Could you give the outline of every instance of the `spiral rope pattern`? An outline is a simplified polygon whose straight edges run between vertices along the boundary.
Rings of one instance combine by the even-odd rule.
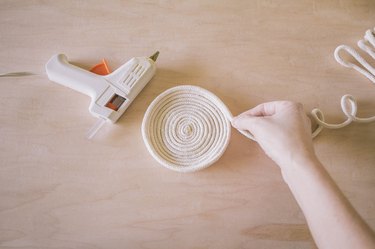
[[[159,95],[151,104],[148,108],[144,117],[142,125],[142,136],[147,148],[153,157],[162,165],[170,169],[181,172],[190,172],[202,169],[208,167],[220,158],[228,145],[231,133],[231,126],[230,122],[233,117],[229,110],[219,98],[210,92],[197,86],[184,85],[171,88]],[[251,134],[247,133],[246,136],[253,139]]]
[[[229,142],[231,129],[232,114],[221,100],[209,91],[196,86],[183,85],[172,88],[159,95],[148,108],[144,117],[142,125],[142,136],[147,148],[153,157],[161,164],[170,169],[181,172],[191,172],[208,167],[220,158],[224,152]],[[353,122],[366,123],[375,122],[375,116],[364,118],[357,117],[357,103],[354,97],[350,95],[344,95],[341,100],[341,108],[347,119],[339,124],[326,124],[323,112],[319,109],[312,110],[312,115],[318,124],[318,128],[312,133],[312,137],[316,137],[324,127],[332,129],[342,128]],[[344,66],[353,68],[375,83],[375,69],[353,49],[344,45],[337,47],[334,54],[337,61]],[[358,46],[375,60],[375,29],[366,31],[364,39],[358,42]],[[339,55],[340,50],[344,50],[354,57],[363,68],[349,62],[344,61]],[[255,141],[254,137],[247,131],[237,130],[242,134]]]

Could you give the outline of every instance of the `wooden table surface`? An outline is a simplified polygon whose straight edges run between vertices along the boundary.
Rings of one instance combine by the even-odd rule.
[[[164,90],[177,85],[192,84],[206,88],[220,97],[233,113],[237,114],[262,102],[283,99],[303,102],[307,113],[314,107],[321,108],[330,122],[344,121],[339,102],[342,95],[349,93],[359,99],[359,116],[375,115],[375,85],[354,71],[341,66],[333,59],[333,51],[340,44],[355,46],[366,30],[374,26],[375,2],[371,0],[235,1],[151,1],[41,1],[1,0],[0,7],[0,72],[29,71],[38,75],[26,77],[0,78],[0,248],[196,248],[315,248],[302,213],[281,176],[278,168],[257,145],[234,130],[229,146],[220,160],[209,168],[195,173],[181,174],[163,168],[150,156],[141,138],[140,126],[146,109],[153,99]],[[44,70],[45,63],[55,53],[65,53],[72,62],[86,69],[106,58],[113,70],[135,56],[151,55],[156,50],[160,51],[157,73],[116,125],[105,125],[93,140],[85,139],[85,133],[97,120],[88,113],[89,97],[49,81]],[[318,155],[347,197],[371,227],[375,227],[375,123],[369,124],[353,124],[341,130],[325,130],[314,142]]]

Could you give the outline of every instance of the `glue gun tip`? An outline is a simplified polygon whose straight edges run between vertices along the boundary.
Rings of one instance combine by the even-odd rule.
[[[156,51],[153,55],[148,58],[152,59],[155,63],[159,55],[159,51]]]

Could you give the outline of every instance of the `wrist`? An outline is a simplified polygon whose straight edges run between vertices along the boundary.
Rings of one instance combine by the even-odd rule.
[[[315,173],[320,172],[322,167],[323,167],[321,163],[315,154],[316,153],[308,153],[304,154],[298,154],[297,156],[291,157],[291,160],[287,163],[280,165],[282,175],[283,175],[284,180],[288,183],[289,183],[291,179],[301,178],[301,176],[307,175],[311,175]]]

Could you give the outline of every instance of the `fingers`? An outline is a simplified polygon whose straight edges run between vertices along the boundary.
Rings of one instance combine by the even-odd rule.
[[[254,117],[247,115],[242,114],[236,117],[232,120],[232,126],[237,129],[242,130],[250,130],[253,125],[254,119],[256,119],[259,117]]]
[[[269,102],[263,103],[239,115],[248,115],[260,117],[263,116],[271,116],[284,109],[289,109],[290,107],[299,108],[303,106],[299,103],[297,103],[289,101],[272,101],[274,102]]]
[[[232,123],[233,127],[234,127],[241,130],[251,130],[254,125],[254,122],[261,117],[274,115],[276,112],[276,108],[279,102],[280,101],[275,101],[273,102],[269,102],[261,104],[249,110],[242,113],[233,119]]]
[[[263,103],[249,110],[242,114],[244,114],[254,116],[269,116],[275,114],[275,107],[277,103],[278,102],[266,102],[268,103]]]
[[[254,123],[258,120],[258,121],[263,117],[272,116],[278,113],[283,113],[287,115],[293,112],[294,109],[299,111],[303,110],[303,106],[299,103],[288,101],[272,101],[274,102],[269,102],[261,104],[249,110],[242,113],[233,119],[232,124],[235,128],[243,130],[248,130],[253,129],[250,127],[254,127]]]
[[[246,115],[261,117],[264,116],[271,116],[275,114],[277,109],[284,101],[272,101],[274,102],[269,102],[260,104],[257,106],[251,109],[240,114],[239,116]]]

